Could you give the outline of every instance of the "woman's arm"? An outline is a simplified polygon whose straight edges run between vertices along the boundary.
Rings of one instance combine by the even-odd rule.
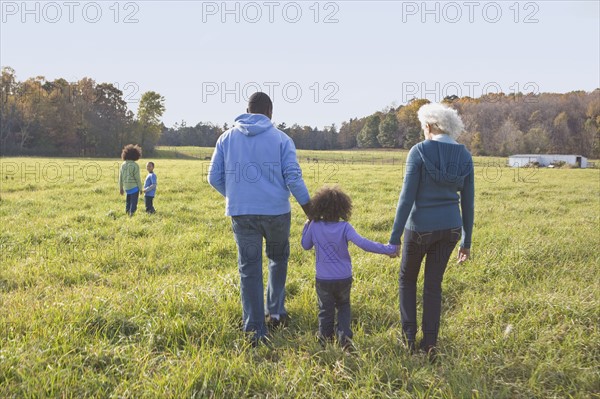
[[[413,146],[408,155],[406,165],[406,169],[403,186],[400,194],[395,218],[389,243],[396,245],[400,245],[400,238],[404,230],[405,225],[414,204],[419,186],[422,161],[415,146]]]
[[[463,224],[462,238],[460,246],[466,249],[470,249],[471,245],[472,233],[474,221],[474,171],[472,159],[469,166],[470,168],[470,173],[465,178],[462,190],[460,191],[461,213]]]

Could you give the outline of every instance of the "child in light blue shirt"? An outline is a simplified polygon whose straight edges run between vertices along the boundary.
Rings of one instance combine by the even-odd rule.
[[[148,162],[146,166],[147,171],[149,172],[145,180],[144,186],[145,200],[146,211],[148,214],[152,214],[156,212],[156,211],[153,205],[153,201],[155,196],[157,185],[157,178],[153,171],[154,167],[154,162]]]

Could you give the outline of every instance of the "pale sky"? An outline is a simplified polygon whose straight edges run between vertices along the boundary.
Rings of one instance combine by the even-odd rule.
[[[370,114],[391,105],[399,106],[413,97],[425,97],[435,101],[451,94],[478,96],[487,92],[566,92],[576,90],[590,91],[600,87],[600,9],[598,1],[458,1],[454,2],[390,1],[258,1],[254,2],[170,1],[73,1],[39,2],[1,1],[0,65],[15,68],[18,80],[41,75],[50,80],[60,77],[73,82],[85,77],[118,85],[134,113],[142,92],[155,90],[166,98],[166,111],[162,120],[168,127],[184,119],[189,126],[200,122],[231,123],[237,115],[245,111],[247,96],[257,89],[268,92],[274,100],[274,121],[321,127]]]

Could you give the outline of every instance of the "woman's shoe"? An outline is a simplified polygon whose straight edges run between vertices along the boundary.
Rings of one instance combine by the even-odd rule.
[[[438,359],[438,353],[437,348],[433,345],[429,345],[425,346],[421,346],[421,351],[423,351],[426,355],[430,363],[433,364],[437,363]]]

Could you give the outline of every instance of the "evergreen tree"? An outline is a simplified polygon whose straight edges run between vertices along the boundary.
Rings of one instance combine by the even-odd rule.
[[[377,135],[377,139],[380,145],[385,148],[395,148],[398,144],[398,121],[395,112],[389,112],[383,119],[379,125],[379,134]]]
[[[380,117],[377,115],[372,115],[367,118],[367,120],[365,124],[361,130],[357,138],[358,146],[361,148],[376,148],[380,146],[377,138],[379,131]]]

